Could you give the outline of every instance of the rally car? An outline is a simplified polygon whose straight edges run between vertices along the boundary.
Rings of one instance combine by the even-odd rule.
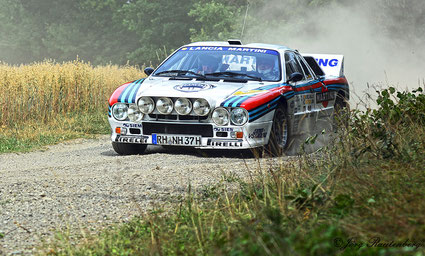
[[[143,153],[148,145],[188,146],[203,149],[264,149],[275,155],[283,154],[294,138],[303,134],[313,134],[318,132],[319,123],[331,123],[336,110],[345,108],[349,97],[349,87],[343,71],[344,56],[340,55],[304,54],[284,46],[254,43],[244,45],[238,40],[230,40],[226,42],[198,42],[183,46],[175,51],[156,68],[146,68],[144,71],[148,77],[129,82],[119,87],[109,99],[109,120],[112,130],[112,147],[120,155]]]

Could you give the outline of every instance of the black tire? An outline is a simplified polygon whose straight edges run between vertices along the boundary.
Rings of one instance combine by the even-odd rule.
[[[283,106],[278,106],[276,110],[274,115],[272,127],[270,133],[268,144],[265,147],[265,151],[273,156],[280,156],[284,154],[290,143],[291,136],[288,116],[286,111]]]
[[[147,147],[147,145],[145,144],[134,144],[124,143],[112,142],[112,146],[115,152],[119,154],[120,155],[130,155],[143,154]]]
[[[333,131],[336,132],[344,128],[348,128],[349,115],[350,111],[349,106],[345,99],[343,95],[339,94],[338,94],[335,101],[334,110],[332,121]]]

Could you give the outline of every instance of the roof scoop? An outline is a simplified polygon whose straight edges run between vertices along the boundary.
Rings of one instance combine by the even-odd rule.
[[[228,41],[229,45],[242,45],[242,44],[241,40],[237,39],[229,39]]]

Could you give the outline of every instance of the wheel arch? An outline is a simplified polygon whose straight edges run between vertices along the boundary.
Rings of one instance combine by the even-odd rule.
[[[279,101],[278,101],[280,105],[282,105],[284,107],[287,112],[288,110],[288,102],[286,98],[282,96],[280,96],[280,97]]]
[[[342,101],[343,106],[346,107],[348,105],[349,97],[349,93],[347,91],[343,90],[339,90],[337,93],[336,100],[341,99]]]

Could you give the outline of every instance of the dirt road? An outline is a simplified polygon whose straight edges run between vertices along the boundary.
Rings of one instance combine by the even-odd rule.
[[[220,153],[216,151],[209,151],[207,155],[194,150],[180,149],[171,151],[160,147],[148,147],[146,154],[135,156],[119,156],[112,149],[108,136],[103,136],[93,140],[77,140],[53,146],[41,151],[21,154],[0,154],[0,254],[31,254],[42,240],[49,240],[56,230],[70,228],[74,231],[98,230],[108,224],[125,221],[156,204],[172,201],[179,195],[184,195],[190,183],[194,189],[200,190],[219,181],[223,174],[247,177],[248,170],[244,163],[251,169],[256,169],[259,163],[250,154],[241,152],[231,153]]]

